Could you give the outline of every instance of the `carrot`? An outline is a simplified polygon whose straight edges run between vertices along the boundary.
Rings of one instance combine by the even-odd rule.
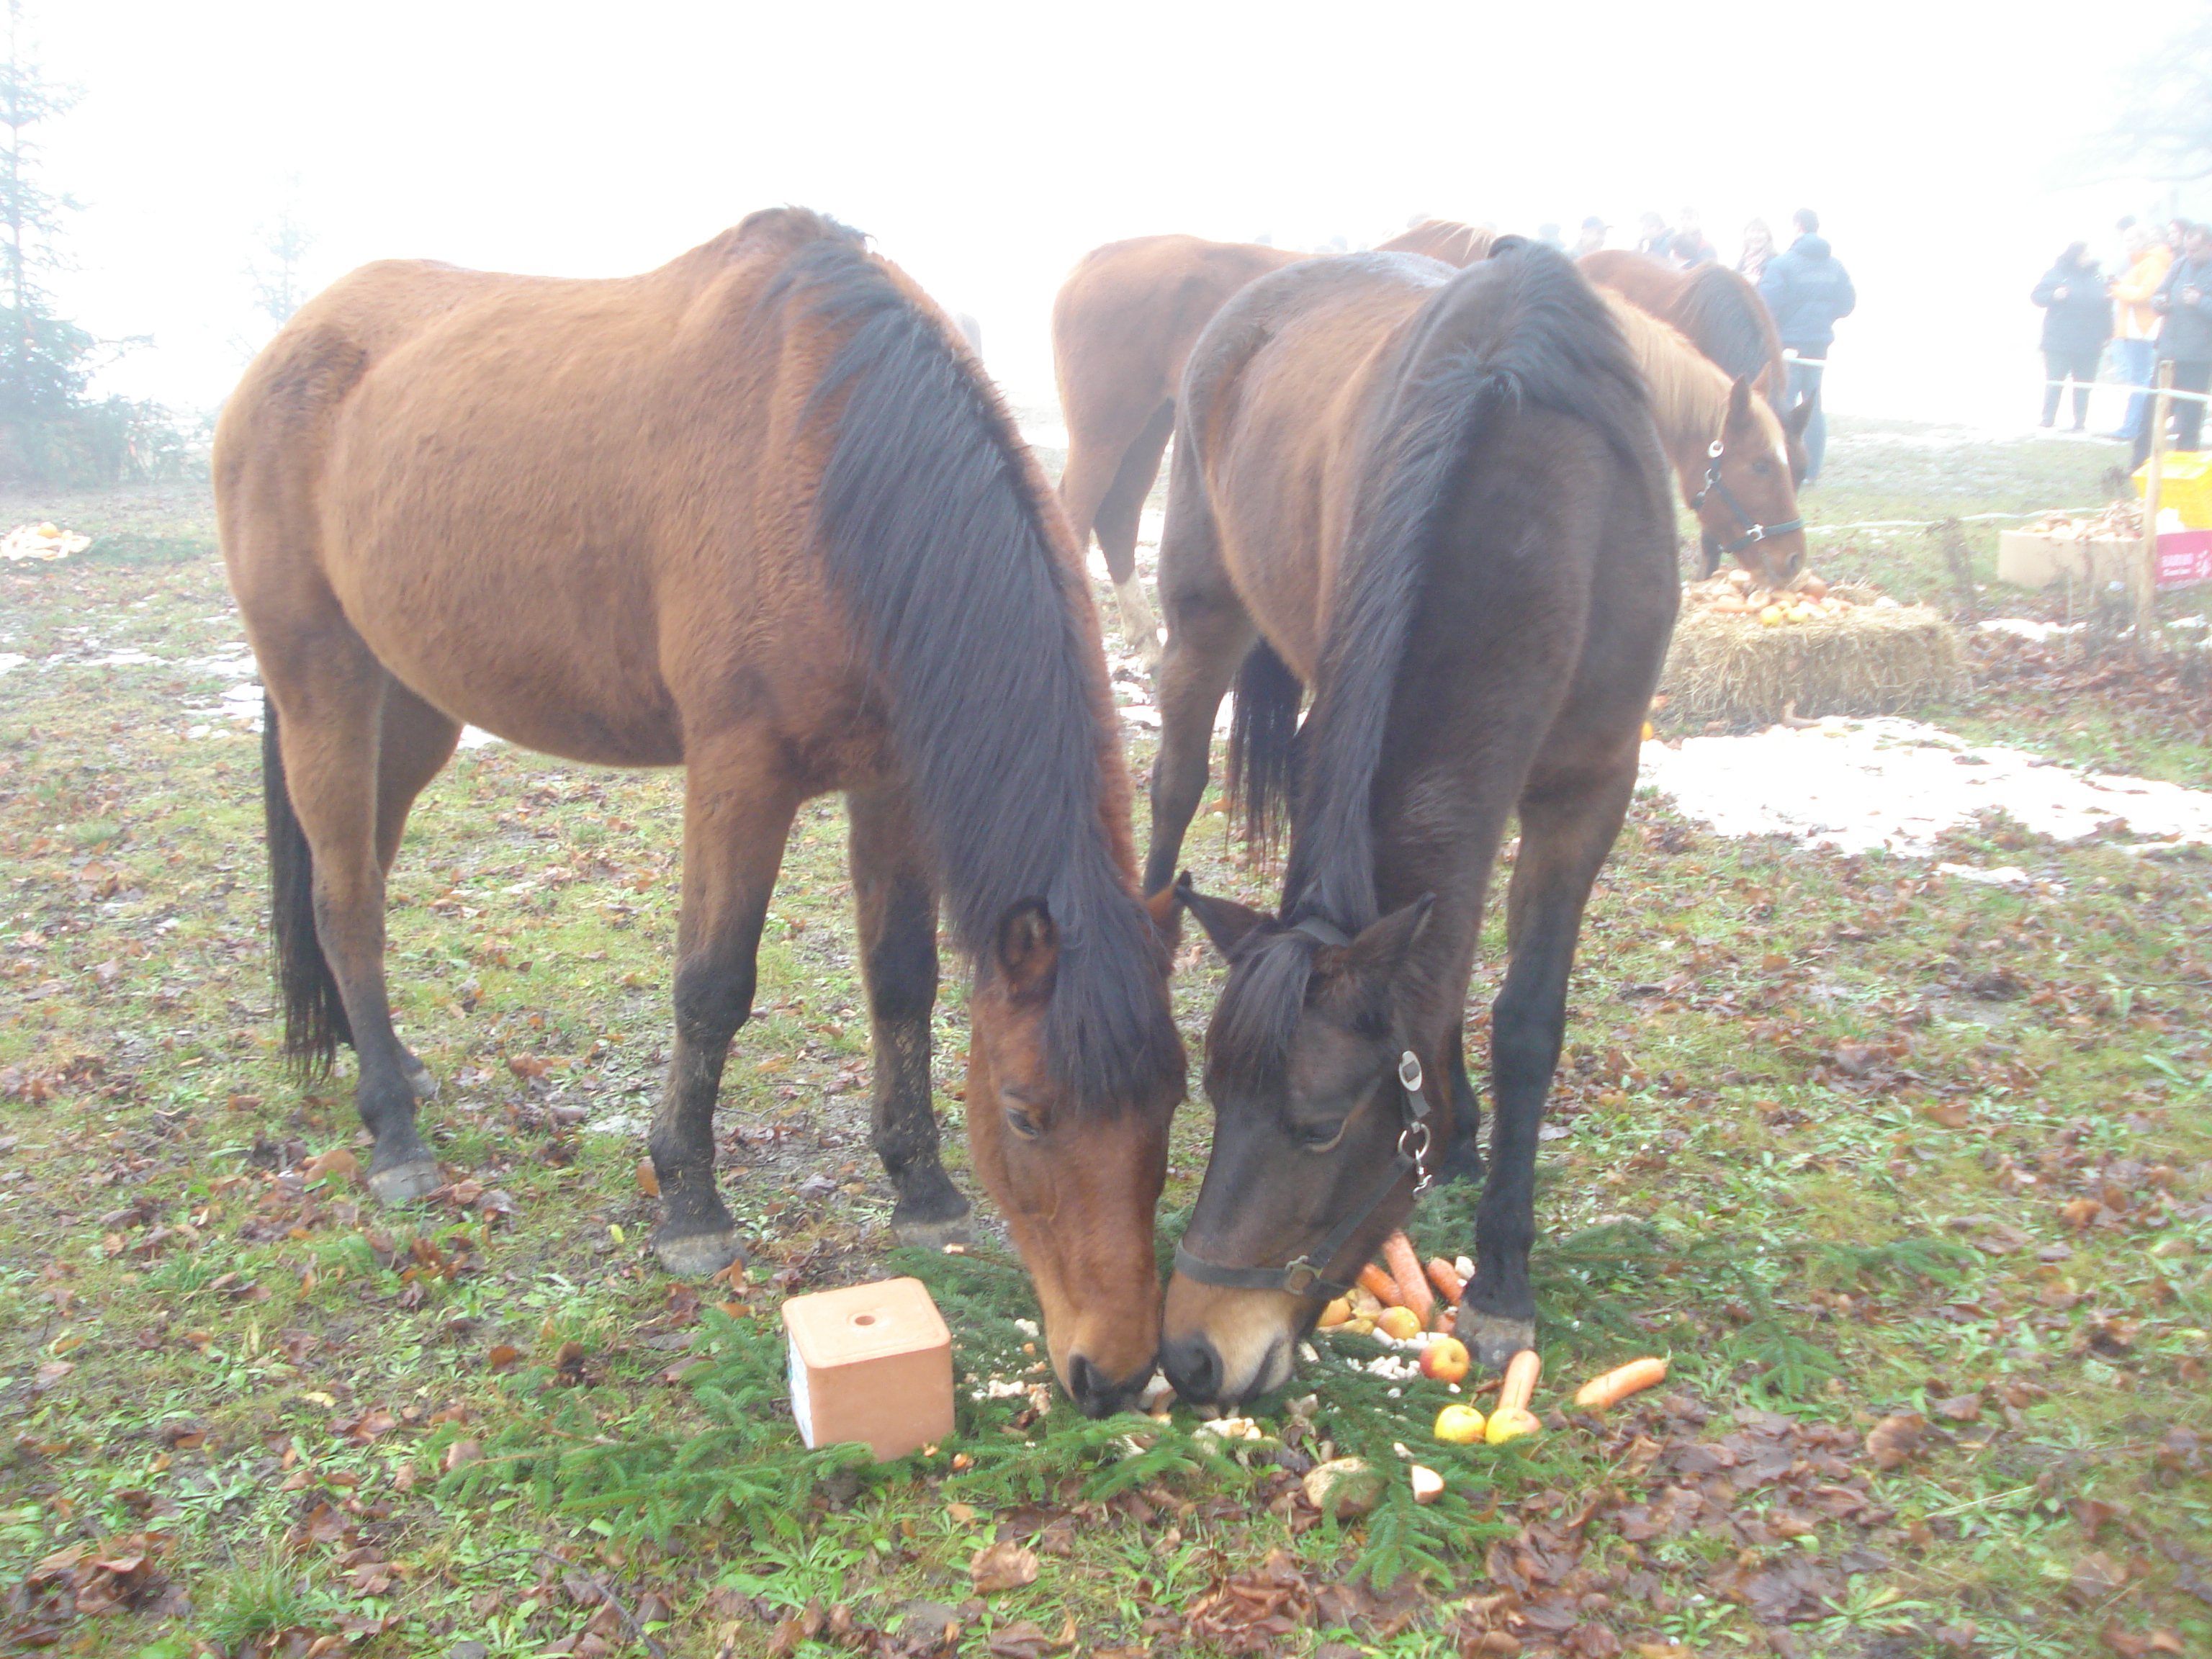
[[[1427,1276],[1444,1301],[1455,1306],[1461,1301],[1465,1285],[1450,1262],[1440,1257],[1431,1259],[1426,1265]]]
[[[1361,1267],[1357,1279],[1358,1285],[1376,1297],[1386,1306],[1402,1305],[1396,1285],[1389,1274],[1381,1267],[1371,1263]]]
[[[1515,1408],[1526,1409],[1542,1370],[1540,1357],[1534,1350],[1524,1349],[1516,1353],[1507,1364],[1499,1395],[1499,1409]]]
[[[1413,1310],[1425,1327],[1435,1304],[1435,1296],[1408,1239],[1401,1231],[1391,1234],[1382,1243],[1382,1259],[1398,1288],[1400,1304]]]
[[[1575,1396],[1575,1404],[1580,1408],[1599,1410],[1608,1408],[1630,1395],[1664,1381],[1669,1370],[1667,1359],[1660,1358],[1643,1358],[1622,1365],[1585,1383]]]

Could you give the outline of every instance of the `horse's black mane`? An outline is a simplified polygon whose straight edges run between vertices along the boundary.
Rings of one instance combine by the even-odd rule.
[[[1688,274],[1672,323],[1705,354],[1733,377],[1747,376],[1756,384],[1763,374],[1769,376],[1766,389],[1770,401],[1778,404],[1784,386],[1779,337],[1763,301],[1741,276],[1717,264],[1701,264]]]
[[[1285,925],[1313,916],[1355,934],[1378,920],[1371,801],[1400,672],[1443,526],[1457,499],[1471,455],[1515,410],[1536,405],[1575,416],[1594,427],[1625,467],[1657,495],[1662,487],[1644,383],[1620,331],[1602,302],[1564,255],[1516,240],[1437,290],[1409,325],[1409,340],[1370,442],[1297,762],[1298,778],[1280,915]],[[1301,1012],[1315,944],[1287,927],[1255,930],[1239,949],[1216,1014],[1208,1055],[1259,1081],[1280,1070]]]
[[[793,251],[763,304],[793,302],[844,337],[813,393],[814,410],[842,396],[816,503],[831,576],[851,605],[886,684],[885,711],[943,881],[953,933],[986,975],[994,970],[995,930],[1017,903],[1042,899],[1058,931],[1060,949],[1045,1031],[1049,1066],[1081,1106],[1104,1110],[1152,1094],[1182,1073],[1181,1044],[1159,992],[1163,948],[1116,860],[1105,821],[1101,735],[1079,614],[1018,434],[999,398],[936,320],[908,298],[855,231],[822,219],[818,236]]]

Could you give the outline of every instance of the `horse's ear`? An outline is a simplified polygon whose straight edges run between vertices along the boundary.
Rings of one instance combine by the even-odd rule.
[[[999,924],[994,949],[998,967],[1010,993],[1018,997],[1035,996],[1048,991],[1060,951],[1059,933],[1043,900],[1025,898],[1011,908]]]
[[[1382,918],[1335,952],[1325,966],[1325,971],[1352,975],[1376,986],[1394,980],[1426,928],[1433,908],[1434,895],[1428,893]]]
[[[1729,428],[1741,428],[1748,422],[1751,417],[1752,382],[1749,375],[1737,375],[1732,384],[1726,423]]]
[[[1186,872],[1180,882],[1165,886],[1143,901],[1157,936],[1172,957],[1180,946],[1180,925],[1182,908],[1182,887],[1189,878]]]
[[[1808,423],[1818,406],[1818,390],[1790,410],[1782,422],[1785,433],[1793,441],[1801,441]]]
[[[1195,891],[1186,872],[1172,890],[1181,905],[1195,915],[1207,937],[1222,955],[1227,957],[1255,929],[1267,919],[1263,913],[1230,900],[1208,896]]]

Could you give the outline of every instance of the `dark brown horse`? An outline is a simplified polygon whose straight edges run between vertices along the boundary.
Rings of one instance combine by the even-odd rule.
[[[1108,244],[1083,257],[1054,299],[1053,325],[1055,373],[1070,446],[1059,489],[1079,546],[1095,532],[1119,599],[1126,635],[1149,665],[1158,659],[1158,622],[1134,567],[1139,514],[1155,482],[1175,418],[1175,400],[1192,344],[1224,302],[1253,280],[1312,256],[1262,245],[1215,242],[1188,235],[1160,235]],[[1490,233],[1454,222],[1429,219],[1382,245],[1384,250],[1419,253],[1462,266],[1483,257]]]
[[[1250,814],[1294,793],[1279,917],[1179,889],[1231,965],[1206,1041],[1206,1087],[1217,1111],[1212,1154],[1167,1296],[1162,1360],[1178,1389],[1198,1401],[1241,1402],[1284,1382],[1298,1337],[1393,1226],[1477,1108],[1462,1054],[1462,1014],[1492,861],[1516,812],[1522,836],[1508,902],[1511,959],[1491,1026],[1495,1120],[1462,1334],[1492,1365],[1533,1340],[1528,1276],[1536,1135],[1564,1026],[1566,983],[1587,893],[1621,823],[1637,778],[1640,732],[1678,605],[1672,512],[1644,381],[1605,304],[1561,255],[1523,244],[1463,272],[1372,254],[1301,264],[1254,283],[1220,313],[1193,353],[1178,428],[1160,577],[1169,628],[1147,879],[1165,882],[1205,783],[1211,717],[1241,659],[1231,765]],[[1297,727],[1301,684],[1314,702]]]
[[[672,1069],[649,1140],[665,1209],[653,1246],[671,1272],[708,1274],[740,1257],[730,1214],[715,1187],[713,1115],[726,1052],[753,1006],[757,943],[795,810],[811,796],[843,790],[875,1059],[873,1141],[896,1188],[898,1235],[927,1243],[963,1233],[969,1206],[941,1169],[928,1079],[940,891],[975,969],[966,1100],[974,1158],[1036,1282],[1058,1375],[1086,1409],[1118,1407],[1152,1370],[1158,1308],[1152,1221],[1183,1073],[1158,931],[1134,892],[1126,777],[1087,582],[1061,516],[1001,404],[945,317],[853,231],[799,209],[763,212],[653,272],[617,281],[557,281],[397,261],[363,267],[307,305],[258,359],[222,416],[214,460],[224,556],[267,687],[266,799],[276,951],[291,1054],[326,1066],[342,1040],[357,1051],[359,1110],[376,1140],[368,1184],[386,1202],[419,1197],[441,1179],[415,1121],[429,1077],[392,1031],[384,978],[384,887],[412,800],[451,756],[463,721],[585,763],[685,768],[684,838]]]

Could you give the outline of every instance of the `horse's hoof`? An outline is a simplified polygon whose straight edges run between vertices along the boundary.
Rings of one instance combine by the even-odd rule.
[[[734,1265],[742,1265],[746,1258],[735,1230],[727,1228],[716,1231],[690,1234],[673,1238],[654,1237],[652,1247],[663,1268],[673,1276],[687,1279],[707,1279]]]
[[[900,1246],[931,1251],[940,1251],[949,1245],[968,1246],[973,1243],[972,1210],[964,1207],[957,1215],[938,1220],[902,1218],[895,1212],[892,1220],[893,1237]]]
[[[1484,1313],[1463,1304],[1457,1319],[1456,1334],[1473,1353],[1479,1364],[1493,1372],[1502,1372],[1515,1354],[1536,1346],[1534,1319],[1508,1319]]]
[[[423,1198],[443,1183],[435,1160],[425,1157],[410,1160],[380,1170],[373,1170],[366,1179],[371,1194],[378,1201],[387,1206],[397,1206]]]
[[[1480,1185],[1485,1177],[1486,1165],[1480,1149],[1473,1137],[1455,1139],[1448,1144],[1442,1159],[1434,1171],[1433,1179],[1436,1184],[1442,1185],[1462,1182]]]

